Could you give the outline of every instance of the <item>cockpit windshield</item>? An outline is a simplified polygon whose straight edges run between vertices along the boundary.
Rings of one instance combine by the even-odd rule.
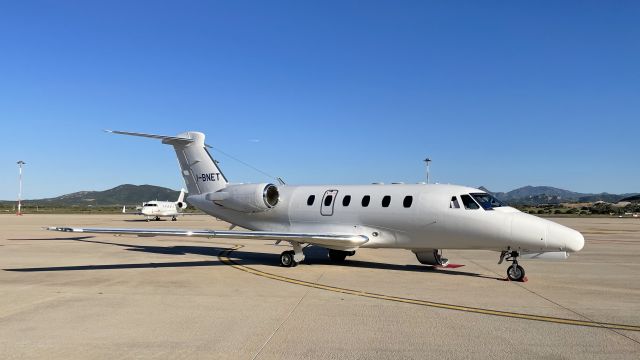
[[[494,208],[504,206],[501,202],[491,195],[487,193],[471,193],[470,195],[486,210],[490,210]]]

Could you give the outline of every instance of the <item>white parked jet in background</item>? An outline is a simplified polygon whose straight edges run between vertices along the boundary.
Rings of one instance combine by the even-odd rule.
[[[179,211],[186,209],[187,205],[184,200],[185,190],[182,188],[177,201],[173,202],[169,201],[160,201],[156,200],[143,203],[143,204],[138,213],[131,213],[145,216],[146,222],[153,218],[157,221],[159,221],[161,217],[171,217],[172,221],[176,221],[178,215],[183,215],[183,212]],[[126,207],[123,207],[123,213],[128,214],[126,211]]]
[[[579,232],[551,221],[527,214],[503,205],[491,195],[478,189],[460,186],[435,184],[345,185],[294,186],[267,184],[230,184],[208,151],[204,133],[188,132],[173,136],[167,136],[116,131],[109,131],[113,133],[159,139],[174,147],[189,194],[188,199],[190,204],[208,214],[253,231],[181,230],[50,227],[55,231],[107,234],[127,234],[145,236],[195,236],[199,237],[288,241],[294,249],[281,253],[280,260],[281,266],[295,266],[305,258],[301,245],[309,244],[327,248],[329,257],[333,262],[340,262],[353,255],[358,248],[399,248],[411,250],[422,264],[445,267],[449,261],[442,257],[442,249],[462,249],[491,250],[500,252],[500,264],[503,260],[512,261],[506,273],[511,280],[522,280],[526,274],[517,259],[566,259],[569,252],[578,252],[584,247],[584,238]]]

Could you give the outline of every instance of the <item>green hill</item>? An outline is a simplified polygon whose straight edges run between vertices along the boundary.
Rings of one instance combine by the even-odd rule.
[[[52,198],[28,200],[22,202],[26,205],[55,206],[86,206],[90,205],[95,206],[134,205],[139,205],[144,202],[153,200],[174,201],[179,197],[179,191],[152,185],[137,185],[125,184],[114,188],[102,191],[82,191],[68,194]],[[15,203],[15,201],[5,202],[6,203]]]
[[[598,194],[584,193],[579,193],[557,188],[546,186],[526,186],[507,192],[492,192],[483,187],[480,188],[491,193],[500,200],[513,205],[528,205],[551,204],[555,204],[567,202],[592,202],[601,201],[614,203],[624,198],[636,194],[616,194],[602,193]]]

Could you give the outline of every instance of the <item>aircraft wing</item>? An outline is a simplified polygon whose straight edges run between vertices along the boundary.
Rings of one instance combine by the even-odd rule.
[[[261,240],[272,240],[287,241],[324,246],[337,247],[347,249],[356,248],[364,244],[369,241],[368,236],[342,233],[302,233],[280,232],[256,231],[231,231],[209,230],[162,229],[136,229],[114,228],[84,228],[62,227],[48,227],[47,230],[65,232],[103,234],[132,235],[145,237],[164,236],[200,237],[213,238],[238,239]]]

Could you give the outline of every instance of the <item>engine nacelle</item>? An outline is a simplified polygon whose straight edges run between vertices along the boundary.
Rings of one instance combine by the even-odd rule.
[[[230,185],[216,192],[207,194],[206,199],[226,208],[237,211],[250,213],[266,211],[276,206],[279,201],[279,192],[276,185],[264,183],[262,184],[248,184]]]
[[[177,208],[180,209],[186,209],[187,207],[187,203],[185,202],[177,202],[176,205]]]
[[[445,267],[449,264],[449,260],[442,257],[442,252],[437,249],[431,249],[427,250],[413,250],[419,262],[426,265],[437,266],[441,266]]]

